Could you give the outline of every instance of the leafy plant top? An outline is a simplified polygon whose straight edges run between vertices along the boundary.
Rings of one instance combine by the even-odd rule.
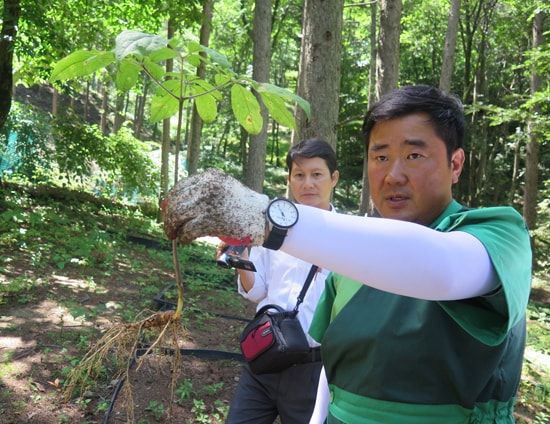
[[[131,89],[138,81],[142,74],[146,75],[158,86],[151,103],[151,124],[179,114],[190,102],[194,102],[201,119],[207,123],[213,122],[217,116],[218,104],[223,98],[223,92],[230,91],[232,112],[245,130],[251,134],[259,134],[263,126],[260,103],[255,93],[259,96],[274,120],[284,127],[296,129],[292,111],[293,105],[298,104],[310,117],[310,107],[308,102],[286,89],[267,83],[259,83],[244,75],[237,75],[231,68],[229,61],[221,54],[192,40],[173,39],[169,40],[161,36],[134,31],[124,31],[116,37],[114,49],[110,51],[90,50],[78,50],[63,58],[55,65],[50,77],[51,81],[64,81],[90,75],[102,69],[114,70],[114,77],[118,90],[125,91]],[[206,66],[213,81],[198,77],[196,70],[202,63]],[[174,60],[174,71],[167,72],[163,64],[168,60]]]

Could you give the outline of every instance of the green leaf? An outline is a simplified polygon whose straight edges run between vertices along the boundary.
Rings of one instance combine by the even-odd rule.
[[[283,126],[289,128],[296,130],[296,125],[294,117],[292,112],[288,109],[287,105],[282,97],[277,94],[266,92],[260,92],[261,97],[264,104],[268,110],[273,119]]]
[[[162,84],[162,88],[157,89],[160,91],[167,91],[171,93],[177,98],[179,98],[183,96],[183,82],[182,80],[173,78],[174,79],[169,79],[165,80]],[[187,93],[186,97],[187,97],[191,94]]]
[[[260,93],[265,92],[276,94],[286,99],[295,101],[304,111],[308,119],[311,117],[310,105],[308,101],[286,89],[269,83],[259,83],[257,89]]]
[[[156,95],[152,98],[151,103],[150,121],[152,125],[153,124],[173,116],[179,111],[179,101],[173,97],[168,94],[162,95]]]
[[[155,63],[149,58],[145,58],[143,62],[143,66],[147,71],[150,74],[151,78],[158,81],[161,80],[165,73],[165,69],[161,66],[156,63]]]
[[[254,95],[246,88],[238,84],[234,84],[231,89],[231,104],[234,115],[245,130],[251,134],[256,135],[261,132],[263,125],[263,120],[261,113],[260,105]]]
[[[114,53],[95,50],[88,51],[84,50],[79,50],[60,60],[54,67],[50,77],[50,81],[61,81],[88,75],[98,70],[107,66],[115,61]]]
[[[164,61],[168,59],[172,59],[177,57],[178,55],[177,51],[171,48],[165,46],[159,50],[151,52],[149,55],[150,60],[154,62],[159,62]]]
[[[168,43],[166,38],[156,35],[148,34],[130,30],[121,32],[116,38],[114,52],[117,60],[120,61],[129,55],[135,54],[143,56],[147,56],[154,53],[161,54],[166,53],[165,49]]]
[[[214,121],[217,115],[217,104],[216,100],[213,95],[209,94],[205,94],[195,98],[195,103],[198,112],[202,120],[206,123],[210,123]]]
[[[216,63],[222,67],[228,70],[232,71],[230,63],[226,58],[226,57],[216,51],[204,46],[201,46],[202,50]]]
[[[201,45],[197,42],[192,40],[188,42],[188,50],[190,53],[202,51]]]
[[[196,68],[200,66],[201,62],[205,61],[203,60],[206,60],[197,53],[192,53],[194,54],[191,54],[186,57],[186,61],[191,65]]]
[[[207,92],[211,95],[217,100],[220,101],[222,100],[222,96],[221,92],[213,87],[209,82],[197,77],[191,81],[192,83],[191,89],[194,96],[199,96]]]
[[[224,74],[216,74],[215,73],[214,78],[216,85],[221,86],[223,86],[229,83],[230,81],[230,77]]]
[[[116,76],[116,85],[119,90],[123,91],[127,91],[133,87],[136,83],[139,77],[139,74],[141,70],[140,66],[134,63],[125,60],[125,61],[120,62]]]

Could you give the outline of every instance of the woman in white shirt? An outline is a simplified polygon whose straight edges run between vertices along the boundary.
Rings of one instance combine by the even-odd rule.
[[[226,424],[272,424],[279,415],[282,424],[308,422],[314,407],[319,376],[322,365],[319,346],[307,333],[319,298],[324,289],[328,270],[320,269],[314,278],[299,309],[298,317],[310,344],[312,351],[311,362],[296,364],[278,373],[256,375],[245,364],[236,391],[232,399]],[[238,292],[250,301],[257,303],[257,310],[267,304],[276,304],[287,310],[293,309],[312,264],[282,252],[261,247],[252,247],[249,259],[255,264],[256,272],[238,269]],[[309,139],[291,147],[287,155],[288,181],[291,192],[297,203],[327,210],[334,210],[331,201],[332,192],[339,179],[335,152],[328,142],[320,139]],[[246,249],[241,258],[248,259],[248,254]],[[222,251],[224,247],[223,243],[217,251]]]

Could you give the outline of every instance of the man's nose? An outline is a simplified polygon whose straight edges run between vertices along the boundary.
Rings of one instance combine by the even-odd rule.
[[[386,175],[386,182],[394,184],[404,183],[407,179],[406,173],[406,169],[401,159],[397,160],[391,161],[388,171]]]

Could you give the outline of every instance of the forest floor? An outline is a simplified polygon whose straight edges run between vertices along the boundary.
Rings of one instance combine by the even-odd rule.
[[[117,263],[110,278],[90,270],[85,277],[78,271],[52,269],[47,280],[17,294],[2,293],[0,305],[0,422],[4,424],[38,423],[43,424],[68,423],[221,423],[240,374],[238,336],[245,323],[241,318],[253,316],[253,305],[245,301],[232,290],[214,290],[193,296],[191,308],[186,308],[183,319],[185,332],[178,340],[181,356],[179,365],[174,363],[175,355],[154,353],[138,357],[138,362],[130,366],[129,379],[120,378],[113,364],[107,362],[96,382],[80,396],[66,398],[62,382],[67,368],[73,366],[105,331],[120,324],[120,307],[143,304],[143,286],[128,283],[143,279],[143,273],[165,279],[168,288],[173,281],[171,270],[161,268],[147,252],[139,250],[133,252],[133,259],[143,265],[135,272],[125,263]],[[7,278],[18,279],[32,278],[34,271],[32,264],[22,260],[11,262],[0,279],[0,292]],[[151,297],[151,310],[172,304],[161,293]],[[130,382],[134,419],[129,419],[128,398],[126,390],[119,390],[124,382]],[[73,318],[79,307],[88,318]],[[95,316],[92,311],[102,311]]]

